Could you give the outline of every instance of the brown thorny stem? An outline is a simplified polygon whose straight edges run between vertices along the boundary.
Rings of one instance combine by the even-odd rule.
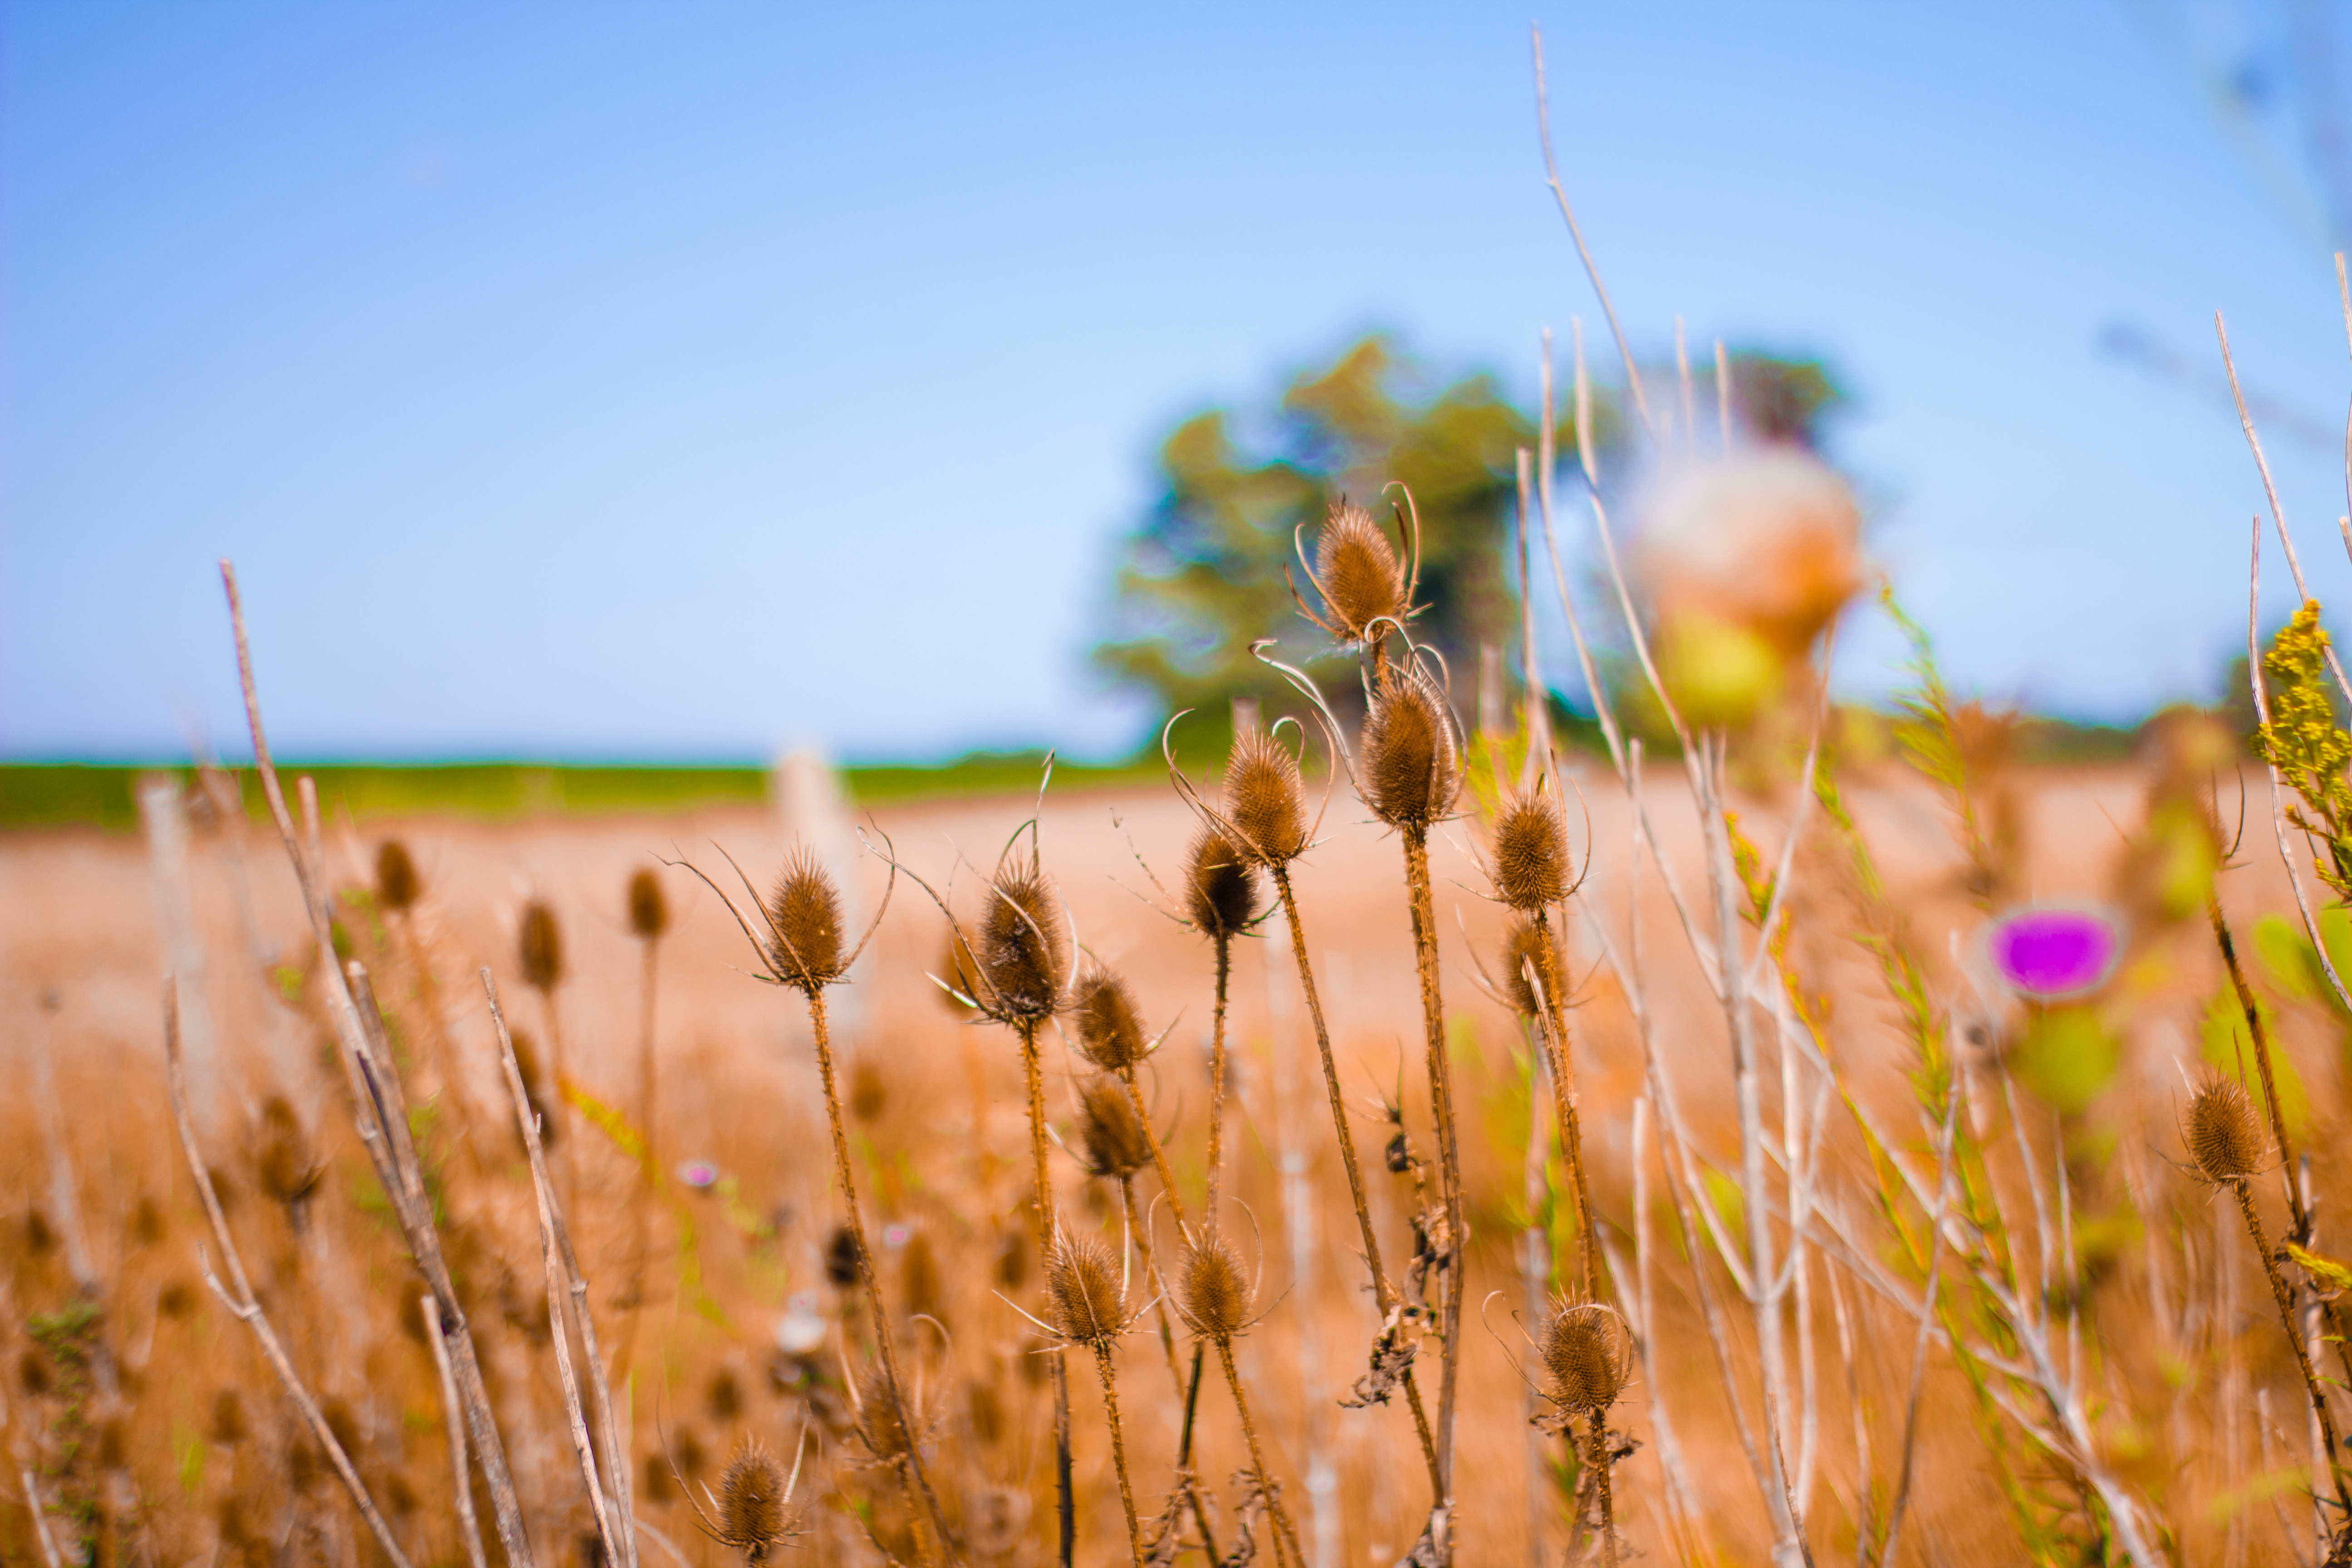
[[[1179,1482],[1194,1513],[1201,1532],[1203,1549],[1212,1564],[1223,1563],[1216,1547],[1210,1520],[1192,1472],[1191,1431],[1188,1423],[1180,1447],[1177,1462]],[[1146,1279],[1158,1278],[1150,1239],[1135,1196],[1131,1174],[1117,1178],[1129,1233],[1135,1239]],[[1159,1337],[1180,1406],[1188,1403],[1187,1381],[1174,1349],[1174,1335],[1163,1290],[1154,1301]],[[1193,1352],[1192,1378],[1197,1384],[1202,1352],[1197,1343]]]
[[[1204,1229],[1213,1234],[1216,1227],[1222,1181],[1222,1115],[1226,1082],[1226,1020],[1231,957],[1231,935],[1222,930],[1214,936],[1215,967],[1215,998],[1213,1016],[1212,1090],[1208,1114]]]
[[[1237,1369],[1230,1336],[1220,1336],[1215,1339],[1221,1363],[1241,1420],[1259,1492],[1276,1527],[1278,1537],[1276,1553],[1278,1561],[1286,1544],[1293,1561],[1303,1567],[1308,1562],[1289,1516],[1276,1489]]]
[[[2230,1183],[2277,1307],[2286,1336],[2292,1347],[2329,1457],[2329,1467],[2337,1499],[2347,1517],[2352,1517],[2352,1488],[2347,1488],[2340,1457],[2342,1452],[2324,1392],[2295,1322],[2291,1296],[2269,1247],[2252,1200],[2250,1183],[2241,1176]]]
[[[1443,1313],[1443,1353],[1437,1440],[1437,1468],[1441,1484],[1440,1507],[1451,1506],[1454,1430],[1457,1394],[1465,1238],[1458,1146],[1436,957],[1435,932],[1425,824],[1403,828],[1412,931],[1425,1027],[1427,1068],[1441,1163],[1442,1195],[1448,1229],[1446,1275]]]
[[[1572,1061],[1565,1016],[1565,983],[1547,910],[1538,909],[1533,919],[1538,940],[1541,1016],[1538,1022],[1552,1085],[1556,1111],[1577,1205],[1581,1285],[1584,1300],[1598,1300],[1598,1247],[1595,1241],[1588,1179],[1581,1155],[1580,1125],[1575,1107]]]
[[[1382,1264],[1354,1142],[1349,1130],[1329,1035],[1315,985],[1300,919],[1286,865],[1270,868],[1287,921],[1301,986],[1315,1032],[1334,1123],[1380,1313],[1384,1323],[1398,1308],[1400,1298]],[[1443,1506],[1447,1492],[1434,1439],[1412,1368],[1408,1365],[1402,1377],[1424,1457],[1436,1506]]]
[[[2314,1240],[2313,1219],[2294,1173],[2295,1161],[2277,1090],[2268,1031],[2241,965],[2231,931],[2215,895],[2208,900],[2208,914],[2251,1036],[2273,1139],[2279,1151],[2283,1183],[2294,1225],[2291,1239],[2307,1247]],[[2352,1344],[2347,1344],[2334,1296],[2320,1296],[2317,1300],[2348,1386],[2352,1386]]]
[[[1045,1100],[1037,1039],[1040,1020],[1024,1018],[1016,1022],[1024,1065],[1031,1135],[1036,1233],[1040,1268],[1051,1257],[1055,1218],[1050,1175]],[[1055,1403],[1055,1430],[1060,1560],[1067,1566],[1074,1559],[1075,1515],[1066,1361],[1057,1352],[1048,1359]]]
[[[1117,1398],[1111,1348],[1108,1342],[1097,1341],[1092,1347],[1103,1394],[1113,1455],[1114,1468],[1118,1479],[1133,1562],[1139,1568],[1143,1562],[1141,1531],[1127,1461],[1121,1420]]]
[[[1590,1462],[1595,1480],[1601,1537],[1607,1568],[1616,1568],[1618,1560],[1613,1526],[1613,1510],[1605,1410],[1594,1410],[1589,1415],[1592,1452]]]
[[[907,1471],[943,1548],[952,1552],[952,1538],[921,1458],[916,1416],[905,1394],[887,1313],[863,1221],[837,1094],[827,1015],[821,987],[812,986],[804,991],[814,1035],[839,1185],[857,1251],[858,1262],[884,1374],[886,1388],[907,1441]]]

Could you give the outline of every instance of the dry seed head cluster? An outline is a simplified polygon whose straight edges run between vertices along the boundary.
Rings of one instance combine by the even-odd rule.
[[[2209,1071],[2193,1093],[2183,1118],[2182,1138],[2200,1175],[2216,1184],[2237,1181],[2255,1173],[2261,1168],[2265,1148],[2263,1130],[2247,1092],[2235,1080]]]
[[[1536,979],[1549,984],[1548,977],[1565,969],[1556,938],[1531,914],[1514,915],[1506,931],[1502,946],[1500,984],[1505,996],[1522,1016],[1537,1016],[1542,1010],[1537,990],[1530,983],[1528,972],[1532,966]],[[1549,947],[1549,965],[1546,961],[1546,946]]]
[[[716,1541],[741,1553],[747,1565],[761,1564],[786,1538],[790,1528],[785,1471],[757,1438],[750,1438],[735,1450],[725,1470],[721,1483],[716,1528],[709,1531]]]
[[[1589,1302],[1559,1307],[1543,1325],[1538,1346],[1549,1382],[1548,1395],[1564,1410],[1583,1414],[1605,1410],[1615,1402],[1631,1374],[1632,1341],[1622,1316],[1605,1304]]]
[[[1223,785],[1223,813],[1241,837],[1235,847],[1254,864],[1276,869],[1286,866],[1307,849],[1309,831],[1304,788],[1297,760],[1265,731],[1252,729],[1236,734],[1228,760]]]
[[[1360,780],[1367,804],[1381,820],[1393,826],[1425,826],[1449,814],[1463,783],[1461,756],[1452,721],[1442,697],[1427,680],[1410,676],[1393,680],[1375,699],[1361,732]]]
[[[1129,1176],[1150,1161],[1150,1150],[1144,1127],[1124,1086],[1108,1077],[1090,1076],[1078,1088],[1078,1142],[1082,1160],[1092,1173],[1119,1179]]]
[[[1186,1247],[1177,1282],[1177,1304],[1185,1322],[1197,1333],[1219,1342],[1230,1340],[1245,1329],[1254,1293],[1236,1247],[1221,1236],[1211,1235]]]
[[[888,1383],[879,1365],[868,1365],[856,1374],[857,1403],[856,1423],[856,1434],[870,1455],[878,1461],[890,1461],[905,1454],[910,1446],[908,1429],[892,1397]]]
[[[524,905],[518,926],[518,955],[520,970],[526,984],[544,994],[551,991],[562,980],[564,973],[563,952],[560,928],[551,907],[545,900],[534,899]]]
[[[640,940],[650,942],[657,940],[666,932],[669,921],[669,912],[657,875],[648,867],[634,872],[627,884],[626,903],[631,931]]]
[[[984,984],[981,999],[990,1010],[1015,1021],[1038,1022],[1056,1012],[1069,980],[1071,964],[1068,936],[1061,920],[1052,880],[1038,871],[1015,871],[1001,876],[991,887],[974,947],[974,956]]]
[[[1066,1233],[1057,1237],[1045,1261],[1045,1300],[1047,1325],[1065,1341],[1091,1347],[1106,1345],[1124,1332],[1128,1325],[1118,1266],[1108,1247],[1092,1238],[1069,1237]]]
[[[1535,910],[1559,902],[1567,895],[1571,869],[1567,824],[1558,797],[1540,791],[1513,792],[1504,801],[1494,820],[1491,845],[1493,879],[1497,896],[1507,905],[1518,910]]]
[[[785,865],[763,909],[769,931],[765,955],[777,978],[799,989],[811,992],[839,980],[847,967],[841,896],[834,880],[815,857],[804,848],[796,849]]]
[[[1262,896],[1256,871],[1225,838],[1210,829],[1196,835],[1188,851],[1185,879],[1185,911],[1194,926],[1211,937],[1231,937],[1244,931],[1257,914]]]
[[[1384,531],[1366,510],[1342,501],[1333,509],[1318,535],[1317,574],[1332,622],[1328,628],[1343,642],[1361,642],[1370,637],[1376,621],[1400,622],[1407,609],[1405,572]]]
[[[1077,1028],[1080,1052],[1094,1065],[1108,1071],[1125,1072],[1139,1065],[1150,1047],[1132,988],[1123,977],[1106,967],[1089,962],[1078,977],[1071,1010]]]

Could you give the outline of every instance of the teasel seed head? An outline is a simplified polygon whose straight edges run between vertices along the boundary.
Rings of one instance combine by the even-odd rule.
[[[762,1564],[785,1539],[790,1530],[787,1478],[783,1468],[757,1438],[748,1438],[736,1448],[722,1476],[717,1529],[710,1533],[721,1543],[741,1553],[746,1565]]]
[[[1297,760],[1265,731],[1252,729],[1237,733],[1229,755],[1223,784],[1223,813],[1241,837],[1234,847],[1252,864],[1277,870],[1295,859],[1307,848],[1309,827],[1304,788]]]
[[[2266,1142],[2262,1126],[2247,1092],[2236,1080],[2208,1070],[2193,1093],[2183,1118],[2182,1135],[2196,1168],[2206,1180],[2217,1184],[2233,1182],[2254,1174],[2262,1166]]]
[[[659,940],[667,931],[669,921],[669,910],[657,876],[649,867],[633,872],[626,888],[626,905],[631,931],[639,940],[649,942]]]
[[[1081,1160],[1092,1174],[1118,1179],[1129,1177],[1150,1161],[1150,1150],[1144,1126],[1123,1084],[1108,1076],[1089,1076],[1078,1089],[1078,1145]]]
[[[1331,622],[1328,628],[1343,642],[1361,642],[1369,637],[1376,621],[1401,621],[1408,610],[1404,567],[1384,531],[1366,510],[1342,500],[1332,508],[1317,539],[1317,574]]]
[[[1515,910],[1532,911],[1559,902],[1567,895],[1571,871],[1567,825],[1558,796],[1539,791],[1514,792],[1506,797],[1495,818],[1491,837],[1492,872],[1496,897]]]
[[[290,1208],[306,1201],[315,1193],[323,1173],[310,1160],[309,1147],[297,1113],[283,1096],[272,1095],[263,1102],[260,1113],[261,1125],[257,1173],[261,1188],[272,1200]]]
[[[985,985],[980,998],[991,1012],[1014,1022],[1040,1022],[1058,1009],[1071,970],[1068,935],[1060,916],[1051,879],[1039,871],[1014,871],[999,878],[987,891],[988,904],[974,943],[974,955]]]
[[[1530,914],[1515,915],[1506,931],[1500,958],[1503,972],[1499,977],[1503,994],[1522,1016],[1538,1017],[1540,1012],[1538,994],[1529,982],[1528,971],[1532,966],[1538,980],[1556,971],[1546,967],[1543,952],[1550,932]],[[1564,970],[1556,937],[1550,937],[1551,957],[1556,969]],[[1557,1005],[1565,1005],[1565,998],[1548,998]]]
[[[769,925],[765,956],[777,979],[810,994],[840,979],[847,968],[841,898],[833,877],[805,847],[796,849],[787,860],[763,910]]]
[[[1256,871],[1224,837],[1210,829],[1195,836],[1187,855],[1185,888],[1186,912],[1194,926],[1212,938],[1229,938],[1245,930],[1258,913],[1262,896]]]
[[[862,1122],[872,1122],[879,1119],[888,1107],[888,1086],[876,1061],[861,1057],[853,1063],[848,1075],[850,1079],[847,1108],[854,1120]]]
[[[879,1366],[867,1366],[856,1374],[857,1411],[855,1430],[872,1458],[886,1462],[906,1454],[911,1446],[908,1431],[891,1395],[889,1384]]]
[[[1542,1326],[1538,1346],[1549,1380],[1549,1396],[1564,1410],[1578,1413],[1604,1411],[1617,1400],[1630,1376],[1633,1350],[1631,1336],[1621,1315],[1606,1304],[1590,1302],[1559,1307]]]
[[[387,838],[379,845],[375,863],[377,900],[384,909],[394,911],[404,911],[413,907],[421,891],[421,881],[413,859],[404,844],[397,838]]]
[[[1123,977],[1106,967],[1089,961],[1078,976],[1071,1009],[1079,1035],[1079,1051],[1088,1061],[1107,1071],[1122,1072],[1131,1069],[1146,1057],[1151,1045],[1146,1035],[1132,988]]]
[[[1417,676],[1393,679],[1374,699],[1360,736],[1359,778],[1366,802],[1376,816],[1391,826],[1426,826],[1450,813],[1463,784],[1462,760],[1450,714],[1433,684]]]
[[[526,984],[543,994],[551,993],[564,976],[564,960],[561,931],[551,907],[543,900],[534,899],[526,903],[520,914],[518,930],[518,955],[520,971]]]
[[[1059,1236],[1045,1260],[1045,1321],[1057,1336],[1072,1343],[1094,1347],[1108,1344],[1125,1332],[1128,1323],[1118,1265],[1108,1247],[1097,1240]]]
[[[1212,1234],[1185,1247],[1176,1287],[1178,1311],[1193,1332],[1223,1342],[1235,1337],[1247,1327],[1248,1314],[1255,1294],[1238,1249],[1223,1237]]]
[[[824,1253],[824,1267],[828,1279],[837,1289],[847,1290],[856,1286],[860,1280],[863,1259],[856,1235],[845,1223],[833,1227]]]

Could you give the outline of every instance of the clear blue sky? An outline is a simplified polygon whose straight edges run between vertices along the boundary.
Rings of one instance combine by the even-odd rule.
[[[1212,402],[1246,397],[1378,324],[1444,363],[1530,384],[1538,331],[1597,314],[1539,180],[1524,5],[120,5],[9,3],[0,140],[0,752],[25,757],[174,752],[185,713],[230,741],[237,720],[215,559],[240,563],[277,738],[289,752],[362,755],[752,756],[812,739],[850,756],[932,755],[980,743],[1124,744],[1135,721],[1086,669],[1117,536],[1151,497],[1151,451],[1171,422]],[[2210,690],[2242,623],[2245,531],[2261,495],[2231,417],[2205,394],[2103,354],[2096,335],[2120,320],[2203,369],[2222,308],[2249,380],[2321,426],[2316,443],[2271,442],[2322,597],[2347,595],[2339,426],[2351,378],[2325,239],[2242,153],[2145,14],[2091,4],[1542,5],[1564,171],[1631,331],[1655,350],[1673,329],[1829,354],[1863,401],[1842,450],[1878,497],[1877,549],[1966,687],[2110,718]],[[1888,647],[1865,635],[1846,650],[1852,683],[1874,685]]]

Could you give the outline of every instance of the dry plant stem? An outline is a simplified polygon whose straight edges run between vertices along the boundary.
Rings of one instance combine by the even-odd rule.
[[[406,1558],[333,1431],[294,1367],[283,1345],[255,1297],[215,1189],[209,1169],[200,1153],[189,1109],[181,1054],[175,979],[167,978],[162,990],[167,1081],[175,1126],[215,1243],[220,1247],[234,1293],[223,1284],[198,1247],[199,1263],[207,1285],[230,1313],[251,1329],[264,1353],[394,1568],[410,1568]],[[37,1518],[41,1510],[37,1498],[33,1499]]]
[[[1051,1256],[1055,1226],[1055,1207],[1050,1177],[1049,1149],[1041,1066],[1037,1040],[1039,1021],[1026,1018],[1017,1023],[1025,1082],[1032,1146],[1037,1256],[1042,1260]],[[1054,1394],[1059,1560],[1069,1568],[1075,1554],[1076,1521],[1066,1368],[1064,1356],[1056,1352],[1048,1359]]]
[[[1947,1237],[1945,1221],[1950,1191],[1950,1165],[1955,1142],[1955,1127],[1959,1096],[1949,1095],[1938,1163],[1937,1198],[1930,1221],[1933,1235],[1910,1374],[1896,1489],[1891,1505],[1886,1530],[1875,1553],[1875,1562],[1884,1568],[1894,1562],[1914,1478],[1917,1426],[1927,1352],[1935,1324],[1935,1310]],[[1867,1465],[1864,1466],[1857,1489],[1868,1489]],[[1858,1562],[1867,1563],[1869,1558],[1858,1556]]]
[[[1287,866],[1273,868],[1272,873],[1291,935],[1295,962],[1317,1039],[1331,1112],[1380,1314],[1385,1322],[1401,1300],[1383,1267],[1328,1030],[1316,986]],[[1447,1493],[1437,1447],[1412,1368],[1406,1368],[1402,1380],[1419,1437],[1433,1489],[1433,1506],[1444,1506]]]
[[[1577,1207],[1581,1284],[1584,1300],[1599,1300],[1599,1244],[1593,1229],[1593,1214],[1586,1170],[1581,1156],[1580,1127],[1575,1106],[1572,1065],[1563,1008],[1566,988],[1548,911],[1538,910],[1535,919],[1541,970],[1539,994],[1542,1039],[1547,1055],[1563,1152],[1570,1169]]]
[[[40,1498],[32,1468],[28,1465],[20,1467],[20,1480],[26,1495],[35,1530],[47,1568],[65,1568],[63,1557],[47,1523],[46,1504]]]
[[[1308,1563],[1286,1509],[1276,1491],[1237,1368],[1230,1338],[1219,1338],[1216,1342],[1221,1363],[1242,1424],[1256,1482],[1275,1522],[1282,1544],[1286,1546],[1292,1560],[1302,1566]]]
[[[463,1414],[451,1369],[446,1343],[442,1334],[437,1307],[428,1295],[420,1299],[420,1312],[435,1358],[443,1397],[453,1473],[454,1500],[461,1539],[467,1551],[470,1568],[488,1568],[471,1492]]]
[[[1424,1024],[1426,1060],[1441,1165],[1442,1193],[1449,1232],[1447,1274],[1443,1310],[1441,1380],[1436,1439],[1441,1506],[1450,1506],[1453,1490],[1453,1448],[1457,1405],[1466,1241],[1459,1148],[1438,973],[1435,931],[1425,826],[1415,825],[1403,830],[1409,899]]]
[[[388,1078],[390,1093],[398,1097],[397,1077],[374,1070],[365,1030],[341,970],[327,964],[328,1002],[344,1068],[353,1091],[355,1123],[394,1209],[413,1258],[434,1296],[453,1346],[453,1366],[467,1416],[474,1451],[492,1502],[494,1521],[509,1568],[530,1568],[533,1559],[503,1443],[488,1402],[468,1321],[457,1297],[441,1247],[404,1116],[381,1119],[380,1083]],[[265,798],[296,876],[319,952],[332,952],[334,944],[320,872],[302,847],[268,746],[234,567],[224,559],[221,571],[231,616],[243,701]],[[365,1113],[371,1105],[378,1106],[378,1121]]]
[[[1151,1118],[1141,1090],[1137,1068],[1130,1063],[1120,1070],[1120,1076],[1140,1127],[1172,1215],[1181,1229],[1189,1232],[1185,1207],[1165,1153],[1164,1146]]]
[[[1213,1233],[1216,1227],[1222,1184],[1222,1129],[1227,1070],[1226,1028],[1231,956],[1231,936],[1222,931],[1214,937],[1215,983],[1211,1071],[1212,1079],[1207,1132],[1207,1167],[1203,1230]]]
[[[2341,1449],[2325,1394],[2294,1320],[2292,1298],[2270,1250],[2252,1199],[2250,1182],[2242,1177],[2229,1183],[2264,1273],[2310,1399],[2314,1414],[2323,1435],[2332,1481],[2337,1500],[2347,1517],[2352,1517],[2352,1486],[2347,1486],[2340,1457]]]
[[[643,941],[639,1051],[638,1117],[643,1148],[640,1173],[642,1187],[635,1205],[629,1280],[624,1296],[627,1303],[628,1328],[620,1340],[614,1370],[614,1380],[626,1383],[634,1359],[636,1333],[643,1310],[646,1272],[650,1244],[651,1214],[656,1194],[656,1184],[660,1164],[655,1131],[657,1083],[655,1045],[657,969],[659,938]]]
[[[1076,1531],[1070,1415],[1066,1360],[1058,1352],[1049,1358],[1054,1409],[1058,1540],[1057,1553],[1062,1568],[1074,1568]]]
[[[884,1374],[885,1384],[901,1431],[909,1436],[906,1455],[908,1473],[933,1529],[943,1544],[953,1541],[919,1453],[914,1411],[908,1401],[896,1353],[891,1325],[862,1216],[837,1091],[827,1012],[821,987],[804,991],[817,1055],[838,1184],[857,1251],[859,1269]],[[919,1532],[919,1556],[922,1545]]]
[[[1187,1411],[1177,1461],[1179,1479],[1194,1513],[1205,1552],[1212,1565],[1221,1563],[1210,1520],[1191,1469],[1192,1400],[1196,1398],[1203,1356],[1202,1346],[1195,1343],[1189,1387],[1174,1347],[1174,1335],[1163,1289],[1154,1304],[1158,1332],[1177,1398]],[[1118,1180],[1129,1232],[1136,1241],[1145,1279],[1159,1279],[1149,1237],[1136,1198],[1131,1175]]]
[[[1559,175],[1550,138],[1540,27],[1531,27],[1540,138],[1549,188],[1552,192],[1588,277],[1616,339],[1628,377],[1628,384],[1644,430],[1654,437],[1655,428],[1635,361],[1601,279],[1593,262]],[[1586,429],[1580,424],[1580,442],[1588,439]]]
[[[1590,1432],[1591,1453],[1587,1462],[1591,1465],[1595,1481],[1603,1558],[1608,1568],[1616,1568],[1618,1561],[1614,1525],[1610,1458],[1605,1412],[1597,1410],[1590,1415]]]
[[[572,1363],[565,1300],[571,1294],[587,1359],[594,1363],[593,1332],[586,1309],[584,1282],[569,1265],[557,1237],[562,1222],[548,1169],[540,1128],[512,1050],[511,1042],[489,972],[485,968],[482,977],[499,1045],[502,1062],[533,1183],[549,1308],[551,1336],[572,1444],[609,1563],[629,1563],[633,1539],[614,1522],[618,1496],[607,1497],[620,1466],[608,1441],[602,1476],[594,1443],[587,1427],[579,1384]]]
[[[1129,1538],[1131,1557],[1136,1568],[1140,1568],[1143,1561],[1141,1531],[1126,1456],[1122,1424],[1117,1397],[1111,1349],[1108,1343],[1098,1342],[1092,1350],[1104,1397],[1114,1464]]]

